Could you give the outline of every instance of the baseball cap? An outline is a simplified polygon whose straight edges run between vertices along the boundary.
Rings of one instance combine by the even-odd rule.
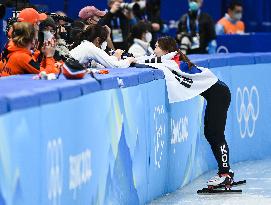
[[[44,13],[38,13],[35,9],[31,8],[26,8],[24,9],[19,13],[18,17],[18,21],[22,22],[26,22],[33,23],[33,24],[39,22],[37,21],[42,21],[46,19],[47,17],[48,16]]]
[[[80,18],[85,20],[94,16],[96,16],[101,17],[105,15],[106,13],[105,11],[101,11],[95,7],[93,6],[87,6],[83,8],[82,8],[79,13],[79,16]]]

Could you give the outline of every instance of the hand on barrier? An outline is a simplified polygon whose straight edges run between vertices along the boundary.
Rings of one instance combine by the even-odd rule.
[[[36,74],[33,78],[35,80],[56,80],[57,78],[57,77],[54,73],[50,73],[48,74],[44,71],[40,72],[37,76]]]
[[[137,62],[135,61],[137,60],[133,57],[127,57],[126,59],[128,60],[130,64]]]
[[[116,51],[115,49],[114,56],[117,57],[118,60],[120,60],[122,56],[122,54],[125,52],[123,50],[119,49],[117,49]]]

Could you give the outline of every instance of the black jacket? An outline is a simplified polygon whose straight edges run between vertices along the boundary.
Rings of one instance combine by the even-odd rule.
[[[115,48],[118,49],[128,50],[128,36],[130,32],[130,21],[121,11],[115,12],[117,13],[112,13],[109,11],[99,22],[100,25],[107,25],[111,30],[111,39],[113,40],[112,34],[112,30],[114,29],[118,29],[118,20],[117,20],[119,17],[120,26],[121,31],[122,29],[123,42],[119,43],[115,43],[113,42]]]
[[[188,54],[195,53],[207,53],[207,48],[209,43],[216,38],[215,27],[215,25],[213,20],[211,16],[206,13],[201,12],[199,16],[197,18],[197,14],[189,12],[189,13],[183,15],[180,20],[178,27],[178,29],[177,34],[181,33],[186,34],[191,37],[195,36],[196,34],[196,19],[198,18],[199,24],[200,45],[200,48],[192,50],[188,50]],[[190,27],[191,31],[190,35],[188,32],[187,25],[187,18],[188,14],[190,18]]]

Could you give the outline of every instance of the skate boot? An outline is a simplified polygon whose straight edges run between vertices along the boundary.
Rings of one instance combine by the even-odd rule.
[[[232,170],[231,170],[227,173],[222,173],[224,174],[217,173],[219,174],[213,177],[209,180],[208,180],[207,184],[208,188],[212,189],[213,188],[220,188],[225,187],[225,189],[230,189],[232,185],[234,180],[233,179],[234,174]]]

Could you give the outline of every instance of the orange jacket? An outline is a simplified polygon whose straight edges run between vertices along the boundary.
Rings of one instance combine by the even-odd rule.
[[[237,21],[236,25],[231,22],[225,17],[224,17],[218,21],[218,24],[222,25],[224,28],[225,35],[226,34],[236,34],[242,32],[246,31],[245,30],[245,26],[243,22],[241,21]]]
[[[42,64],[37,63],[36,59],[37,58],[31,55],[31,51],[25,48],[19,47],[18,47],[11,41],[10,41],[7,47],[8,52],[7,59],[7,60],[2,59],[0,63],[0,77],[3,76],[7,76],[21,74],[37,74],[42,71],[46,71],[46,73],[58,73],[59,69],[55,67],[55,61],[53,57],[49,58],[44,58],[41,63]]]

